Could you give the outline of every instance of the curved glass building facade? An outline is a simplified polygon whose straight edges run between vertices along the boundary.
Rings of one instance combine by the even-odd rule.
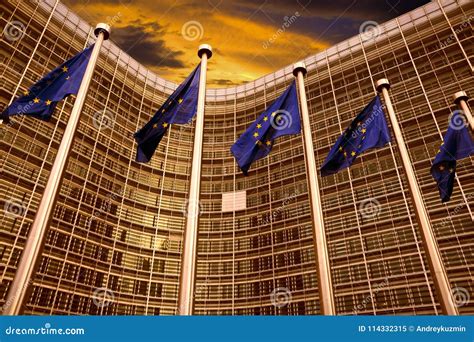
[[[29,314],[177,315],[186,207],[190,182],[194,133],[194,124],[172,126],[149,164],[136,164],[134,135],[177,86],[146,69],[113,43],[113,30],[110,41],[105,42],[91,83],[41,259],[25,312]],[[234,141],[294,79],[291,65],[245,85],[219,89],[207,89],[206,99],[198,239],[193,312],[200,315],[231,315],[320,314],[312,226],[302,135],[280,137],[269,156],[254,163],[247,178],[241,174],[229,150]],[[320,166],[334,142],[351,120],[375,95],[374,81],[386,77],[392,85],[390,92],[453,291],[462,299],[459,303],[460,314],[474,314],[474,161],[472,157],[459,162],[457,183],[451,201],[442,205],[429,169],[454,108],[452,94],[461,90],[474,95],[474,48],[472,30],[474,3],[468,0],[435,1],[381,25],[379,34],[372,39],[356,36],[304,60],[309,72],[305,79],[316,163]],[[424,252],[402,165],[395,144],[363,154],[353,167],[320,180],[321,194],[336,309],[338,314],[437,314],[441,312]],[[5,300],[75,99],[71,97],[59,104],[50,123],[18,116],[9,125],[1,124],[0,183],[0,305],[10,305]],[[19,37],[1,36],[0,110],[43,75],[94,41],[93,28],[58,1],[50,0],[40,2],[2,1],[1,27],[4,33],[14,25],[21,28]],[[225,198],[237,194],[242,208],[229,208]],[[107,305],[97,299],[107,290],[113,298]],[[275,304],[275,293],[288,298],[286,305]],[[368,216],[363,210],[368,198],[375,207]]]

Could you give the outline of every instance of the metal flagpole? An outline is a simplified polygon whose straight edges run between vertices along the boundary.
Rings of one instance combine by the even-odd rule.
[[[471,129],[474,133],[474,119],[470,110],[467,103],[468,97],[466,93],[467,92],[461,91],[454,94],[454,102],[460,107],[462,111],[465,115],[467,119]]]
[[[212,49],[210,45],[206,44],[199,45],[198,55],[201,59],[201,64],[196,121],[193,152],[189,198],[185,205],[186,227],[181,268],[181,272],[178,305],[178,315],[192,315],[193,311],[195,274],[196,263],[198,226],[200,211],[200,189],[201,175],[202,153],[205,99],[206,91],[207,61],[212,55]]]
[[[28,294],[34,279],[35,273],[40,261],[47,230],[50,222],[64,172],[82,110],[103,41],[109,39],[110,27],[106,24],[101,23],[96,26],[94,33],[97,37],[93,50],[84,75],[60,145],[55,159],[43,194],[35,217],[32,225],[20,260],[19,265],[9,289],[6,301],[4,306],[3,315],[17,315],[22,314],[27,303],[28,299]]]
[[[450,285],[433,230],[425,207],[422,198],[420,189],[417,183],[415,175],[407,149],[388,92],[390,85],[387,79],[379,79],[376,84],[378,91],[382,93],[396,140],[398,148],[408,182],[412,199],[415,206],[415,212],[423,243],[425,254],[427,258],[431,274],[440,302],[443,314],[448,315],[458,315],[458,311],[451,291]]]
[[[305,149],[305,155],[307,175],[311,204],[315,253],[317,258],[317,268],[318,284],[321,313],[324,315],[336,315],[335,309],[329,259],[327,247],[320,193],[312,139],[310,121],[305,90],[304,76],[307,71],[305,64],[301,62],[294,64],[293,73],[297,80],[302,118],[303,126],[303,137]]]

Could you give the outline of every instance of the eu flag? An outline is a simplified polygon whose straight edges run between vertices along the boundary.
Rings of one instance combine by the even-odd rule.
[[[176,89],[158,110],[150,120],[138,131],[134,135],[138,145],[136,157],[136,162],[148,162],[153,155],[159,143],[167,131],[170,124],[184,124],[190,122],[196,113],[201,65],[199,64],[180,86]]]
[[[459,111],[455,111],[451,118],[449,126],[437,155],[436,156],[431,168],[431,173],[437,183],[442,203],[449,201],[452,193],[455,177],[456,165],[456,161],[474,154],[474,144],[467,127],[465,120]]]
[[[9,117],[15,115],[28,115],[46,121],[50,119],[58,102],[72,94],[77,95],[93,48],[93,44],[50,72],[26,91],[9,106],[2,114],[2,118],[6,123],[9,122]]]
[[[377,95],[356,117],[345,131],[338,139],[326,158],[321,168],[321,175],[326,176],[334,174],[343,169],[351,166],[359,154],[367,150],[384,146],[391,140],[389,131],[379,96]]]
[[[244,175],[247,175],[250,167],[253,162],[266,156],[271,152],[275,139],[281,136],[295,134],[299,134],[301,130],[300,117],[296,88],[296,84],[294,81],[279,98],[265,111],[261,114],[255,122],[251,124],[247,130],[241,135],[231,148],[231,151]]]

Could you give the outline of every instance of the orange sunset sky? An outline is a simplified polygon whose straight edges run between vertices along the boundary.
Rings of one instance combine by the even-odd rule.
[[[98,22],[108,22],[112,28],[111,39],[130,55],[162,77],[177,82],[181,82],[199,61],[196,54],[198,46],[203,43],[211,44],[215,53],[209,63],[208,84],[212,87],[224,87],[248,82],[322,50],[334,44],[359,33],[361,25],[366,21],[385,22],[429,1],[425,0],[400,1],[396,0],[333,0],[329,1],[293,0],[238,0],[234,1],[216,0],[197,1],[193,0],[95,0],[81,1],[63,0],[74,12],[92,25]]]

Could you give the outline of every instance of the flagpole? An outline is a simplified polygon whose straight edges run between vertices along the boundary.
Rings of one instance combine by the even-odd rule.
[[[474,133],[474,119],[470,110],[467,103],[468,97],[465,91],[460,91],[454,94],[454,102],[460,107],[462,111],[465,115],[467,119],[471,129]]]
[[[10,286],[2,313],[4,315],[18,315],[22,314],[27,304],[29,291],[34,280],[36,270],[39,265],[44,244],[47,230],[52,217],[53,211],[73,141],[74,136],[79,122],[80,116],[86,97],[103,41],[108,39],[110,34],[110,28],[108,24],[101,23],[96,26],[94,33],[97,37],[91,56],[86,69],[69,119],[65,130],[44,191],[32,225],[16,272],[13,280]]]
[[[443,314],[448,315],[458,315],[458,311],[452,294],[450,284],[447,275],[432,227],[429,219],[428,214],[423,202],[420,189],[418,185],[408,152],[388,92],[390,85],[387,79],[379,79],[376,84],[378,92],[382,93],[384,100],[395,136],[399,152],[408,182],[410,191],[415,208],[415,212],[423,243],[425,254],[427,258],[431,274],[440,303]]]
[[[200,189],[203,137],[205,97],[206,93],[207,61],[212,55],[212,47],[206,43],[199,46],[198,55],[201,59],[201,65],[195,131],[189,196],[185,205],[186,227],[183,248],[180,283],[179,287],[178,310],[178,315],[192,315],[194,303],[195,271],[196,267],[198,225],[200,212]]]
[[[326,236],[323,217],[322,205],[320,195],[319,185],[314,152],[309,115],[305,90],[304,76],[307,72],[305,64],[300,62],[293,65],[293,73],[297,80],[303,126],[303,137],[305,149],[307,177],[311,203],[311,209],[313,225],[313,231],[315,252],[317,259],[317,270],[320,308],[322,315],[336,315],[331,277],[329,257],[327,247]]]

